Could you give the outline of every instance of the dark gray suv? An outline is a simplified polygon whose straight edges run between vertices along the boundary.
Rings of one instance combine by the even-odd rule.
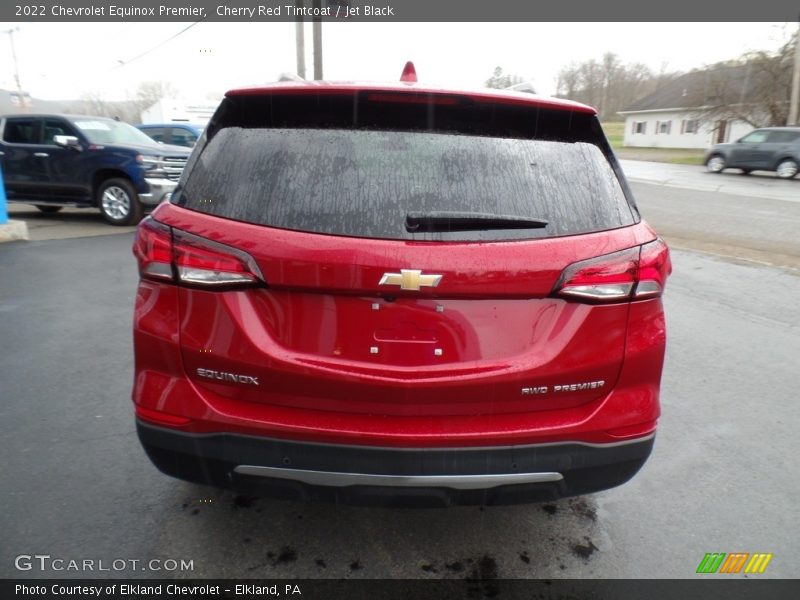
[[[774,171],[780,178],[791,179],[798,173],[800,162],[800,127],[771,127],[754,130],[734,143],[716,144],[706,154],[705,163],[709,172],[718,173],[727,168],[739,168],[746,174],[756,170]]]

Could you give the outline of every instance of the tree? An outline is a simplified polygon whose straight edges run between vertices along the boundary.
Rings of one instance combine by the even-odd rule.
[[[135,101],[141,112],[146,110],[164,98],[174,97],[178,92],[172,83],[163,81],[146,81],[139,84],[135,93]]]
[[[513,85],[524,82],[523,78],[514,74],[504,74],[502,68],[499,66],[494,69],[493,75],[485,83],[485,87],[497,89],[505,89]]]
[[[101,93],[96,91],[88,91],[83,93],[78,101],[68,101],[61,106],[64,112],[106,117],[112,118],[130,123],[136,123],[140,122],[140,111],[136,102],[126,101],[105,101]]]
[[[659,75],[654,75],[651,70],[641,63],[624,64],[615,53],[606,52],[599,60],[592,59],[578,63],[570,63],[559,71],[557,82],[557,95],[584,103],[597,108],[601,120],[615,119],[617,112],[624,109],[638,99],[654,91],[658,85],[674,77],[674,73],[668,73],[663,69]]]
[[[574,62],[560,70],[557,81],[557,94],[568,99],[575,99],[579,92],[581,83],[578,66]]]
[[[714,64],[707,68],[705,85],[692,91],[691,104],[697,107],[697,116],[712,122],[737,120],[747,123],[755,128],[768,126],[785,125],[789,114],[793,64],[796,40],[791,40],[783,45],[777,52],[760,51],[747,53],[736,60]]]
[[[80,98],[80,112],[88,115],[92,115],[110,117],[114,116],[111,112],[108,102],[104,101],[101,93],[94,91],[89,91],[82,94]]]
[[[616,81],[617,76],[623,67],[618,57],[612,53],[608,52],[603,55],[601,65],[601,69],[603,80],[603,92],[601,101],[598,106],[598,112],[604,113],[612,98],[612,89]]]

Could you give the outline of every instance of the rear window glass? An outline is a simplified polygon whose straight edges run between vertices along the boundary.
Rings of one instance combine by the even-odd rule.
[[[274,227],[318,233],[371,238],[455,241],[521,239],[561,236],[611,229],[634,223],[634,217],[617,178],[601,148],[587,140],[561,140],[551,132],[547,139],[472,135],[450,130],[433,131],[362,128],[344,129],[337,123],[331,128],[229,126],[216,129],[190,163],[173,201],[184,207],[227,218]],[[440,212],[518,217],[548,221],[546,228],[504,229],[501,222],[486,230],[410,232],[406,227],[407,214],[432,214]]]
[[[33,119],[10,119],[6,122],[3,140],[9,143],[32,144],[38,143],[37,130],[37,121]]]
[[[769,136],[767,140],[768,142],[779,143],[790,143],[795,141],[800,140],[800,132],[793,131],[789,130],[790,131],[772,131]]]
[[[153,145],[153,140],[140,130],[126,123],[109,119],[77,119],[72,121],[92,144],[136,144]]]

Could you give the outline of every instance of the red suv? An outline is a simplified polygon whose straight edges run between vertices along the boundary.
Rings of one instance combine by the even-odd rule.
[[[627,184],[592,108],[577,103],[512,92],[439,89],[407,81],[385,85],[291,82],[229,92],[194,149],[174,195],[139,226],[134,248],[141,276],[134,317],[135,379],[133,394],[139,437],[150,459],[165,474],[192,481],[292,498],[318,498],[352,503],[432,505],[521,503],[587,493],[622,484],[637,472],[651,452],[659,409],[659,389],[665,345],[662,293],[671,267],[667,246],[640,217]]]

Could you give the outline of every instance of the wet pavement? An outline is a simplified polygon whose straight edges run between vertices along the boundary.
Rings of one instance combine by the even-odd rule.
[[[706,552],[770,552],[775,554],[764,577],[795,577],[800,542],[795,534],[800,517],[800,482],[793,476],[800,443],[800,406],[796,395],[800,334],[800,277],[787,269],[737,262],[694,251],[674,250],[674,270],[665,298],[669,337],[662,392],[663,414],[652,458],[631,482],[608,492],[550,503],[507,507],[478,507],[424,510],[363,508],[250,498],[169,479],[152,468],[137,442],[129,396],[132,382],[131,317],[137,275],[130,251],[131,233],[78,239],[11,243],[0,246],[0,441],[4,458],[0,479],[4,503],[0,516],[0,577],[136,576],[141,577],[391,577],[422,578],[691,577]],[[17,571],[14,557],[34,552],[69,559],[170,559],[191,561],[193,569],[172,571],[132,568],[111,572]]]

